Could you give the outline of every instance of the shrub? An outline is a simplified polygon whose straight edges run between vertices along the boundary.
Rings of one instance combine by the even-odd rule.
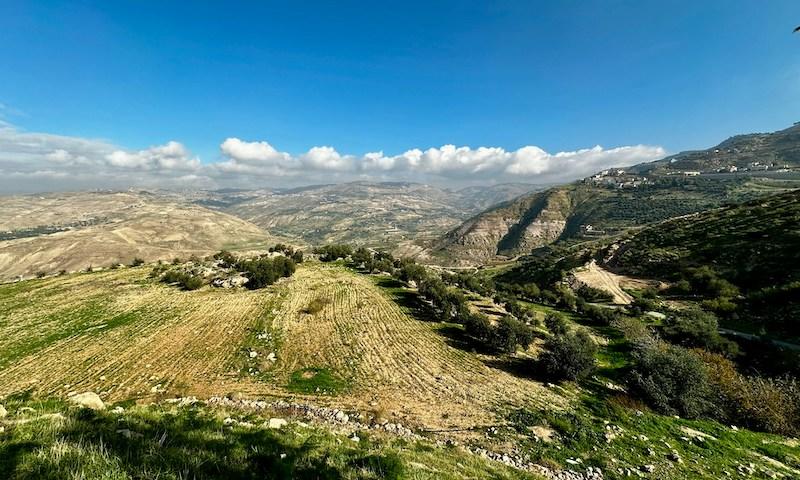
[[[706,365],[709,370],[709,377],[717,394],[717,403],[727,420],[753,429],[786,435],[794,435],[800,432],[800,385],[792,378],[779,378],[775,379],[740,375],[733,362],[720,355],[700,350],[695,352]]]
[[[131,267],[135,267],[143,265],[146,262],[141,258],[137,257],[133,259],[133,260],[131,263]]]
[[[315,248],[313,252],[319,256],[321,261],[326,262],[330,262],[342,258],[346,258],[352,254],[352,248],[348,245],[341,244],[339,245],[328,245]]]
[[[615,308],[602,307],[587,304],[583,306],[582,312],[588,319],[594,323],[607,326],[612,324],[613,322],[621,317],[620,311]]]
[[[221,266],[224,268],[230,268],[234,267],[237,263],[237,259],[235,255],[230,252],[226,250],[223,250],[215,254],[213,258],[219,261]]]
[[[540,358],[540,363],[548,377],[556,381],[565,380],[577,380],[587,376],[595,369],[595,355],[597,351],[597,345],[585,331],[581,330],[575,333],[567,333],[563,335],[550,337],[545,343],[546,350]]]
[[[39,271],[34,275],[39,279],[44,278],[46,274],[44,271]]]
[[[489,345],[492,350],[504,353],[512,353],[516,351],[518,345],[524,349],[528,348],[534,339],[534,335],[532,329],[513,317],[509,316],[504,316],[492,330],[489,340]]]
[[[192,275],[186,278],[182,285],[185,290],[194,290],[198,289],[203,286],[203,281],[201,277]]]
[[[203,285],[203,281],[201,277],[193,275],[177,270],[169,270],[162,276],[161,281],[168,284],[176,284],[186,290],[195,290],[199,288]]]
[[[427,270],[422,266],[412,262],[402,262],[397,274],[398,279],[406,283],[412,281],[418,284],[427,278]]]
[[[569,326],[564,316],[559,313],[554,312],[549,314],[544,318],[544,323],[549,332],[554,336],[558,336],[565,335],[569,330]]]
[[[249,281],[245,284],[248,289],[258,289],[272,284],[280,278],[292,276],[296,269],[296,264],[292,259],[282,256],[278,256],[272,259],[266,257],[240,262],[239,267]]]
[[[722,337],[718,331],[718,320],[713,314],[697,310],[686,310],[670,316],[665,320],[663,328],[664,335],[675,343],[690,347],[700,347],[731,356],[738,354],[738,347],[736,343]]]
[[[578,296],[588,302],[611,302],[613,299],[613,295],[607,291],[598,289],[587,285],[581,285],[575,292]]]
[[[368,264],[372,261],[373,257],[372,253],[364,247],[360,247],[353,252],[351,259],[353,263],[357,266],[362,266],[362,265],[366,268]]]
[[[713,410],[712,391],[707,368],[698,357],[686,349],[663,342],[652,342],[637,347],[634,352],[635,363],[628,382],[631,390],[655,409],[663,414],[678,415],[690,418],[695,418],[706,414]]]
[[[470,337],[480,345],[486,345],[492,337],[492,328],[488,317],[482,314],[469,314],[464,320],[465,333]]]

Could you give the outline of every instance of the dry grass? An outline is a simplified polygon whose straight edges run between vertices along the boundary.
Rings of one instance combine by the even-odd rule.
[[[496,423],[495,412],[507,407],[556,408],[566,405],[567,400],[536,382],[487,365],[481,357],[449,345],[435,325],[412,318],[367,277],[355,274],[340,267],[304,263],[293,277],[262,291],[203,289],[185,293],[146,279],[148,270],[142,268],[66,276],[0,287],[0,344],[10,347],[0,354],[0,395],[31,388],[37,394],[65,395],[72,391],[96,390],[105,400],[142,399],[189,394],[204,397],[238,392],[249,397],[294,395],[286,389],[293,373],[310,367],[329,371],[349,387],[336,397],[317,397],[313,401],[366,411],[381,410],[394,420],[436,429],[459,428]],[[273,365],[260,357],[249,360],[244,345],[253,341],[256,328],[270,331],[277,359]],[[269,367],[268,375],[251,377],[239,373],[241,363]],[[313,316],[305,311],[314,299],[323,299],[327,304]]]

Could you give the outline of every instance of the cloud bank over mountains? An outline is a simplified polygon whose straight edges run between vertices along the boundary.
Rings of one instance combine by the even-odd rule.
[[[220,143],[220,157],[212,162],[203,162],[181,143],[174,141],[140,150],[123,149],[109,141],[22,131],[10,124],[0,122],[0,193],[15,193],[105,188],[197,188],[293,186],[317,183],[331,183],[358,180],[393,181],[416,181],[456,186],[460,185],[517,182],[537,183],[570,181],[612,166],[626,166],[665,157],[665,150],[657,146],[636,145],[605,149],[599,146],[574,151],[549,153],[536,146],[528,146],[512,151],[497,147],[472,147],[448,145],[424,150],[412,149],[397,155],[387,155],[380,151],[359,155],[344,154],[329,146],[314,147],[301,154],[292,154],[278,150],[266,141],[248,141],[232,137]]]

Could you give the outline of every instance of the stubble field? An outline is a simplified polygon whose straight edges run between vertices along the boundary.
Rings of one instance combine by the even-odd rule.
[[[261,291],[203,289],[187,293],[148,279],[148,267],[62,276],[0,286],[0,395],[28,390],[37,395],[67,396],[72,392],[94,391],[110,402],[132,399],[144,402],[166,397],[193,395],[203,398],[218,395],[238,394],[248,398],[291,397],[363,411],[376,411],[420,428],[455,429],[496,423],[503,410],[517,405],[538,408],[564,408],[569,400],[539,383],[491,366],[479,355],[453,346],[437,325],[415,318],[372,279],[338,266],[306,263],[290,278]]]

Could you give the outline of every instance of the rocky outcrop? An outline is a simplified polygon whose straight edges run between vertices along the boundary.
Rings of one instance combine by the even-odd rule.
[[[572,210],[571,188],[561,187],[521,197],[493,208],[470,219],[444,236],[435,248],[435,252],[439,257],[451,260],[455,263],[478,263],[493,259],[499,255],[510,256],[527,253],[534,248],[551,243],[559,238],[563,233]]]
[[[84,392],[86,393],[77,394],[69,397],[69,401],[77,405],[87,408],[95,410],[105,410],[105,404],[97,394],[93,392]]]

